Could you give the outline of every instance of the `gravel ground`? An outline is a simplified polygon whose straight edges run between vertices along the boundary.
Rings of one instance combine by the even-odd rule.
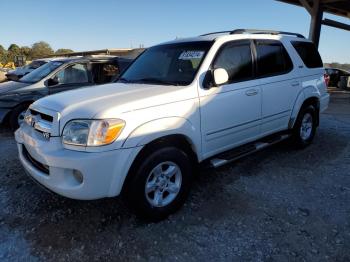
[[[321,124],[313,145],[302,151],[293,150],[286,144],[281,144],[219,169],[202,171],[196,180],[191,194],[185,206],[178,212],[165,221],[155,224],[147,224],[135,218],[119,199],[107,199],[87,202],[70,200],[47,192],[33,182],[24,172],[19,163],[15,142],[11,133],[3,129],[0,134],[0,261],[62,261],[91,260],[192,261],[232,260],[237,261],[350,261],[350,94],[334,94],[329,110],[321,116]]]

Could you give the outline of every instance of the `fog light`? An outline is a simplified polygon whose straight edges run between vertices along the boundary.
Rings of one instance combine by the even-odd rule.
[[[78,183],[78,184],[82,184],[83,182],[83,176],[80,171],[76,170],[73,170],[73,176]]]

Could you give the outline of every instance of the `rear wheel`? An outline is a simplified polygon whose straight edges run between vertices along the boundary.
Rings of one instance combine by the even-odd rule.
[[[317,112],[314,106],[310,105],[309,106],[303,107],[300,111],[293,129],[293,139],[294,145],[298,147],[299,148],[304,148],[312,143],[313,139],[315,135],[317,126],[316,123],[317,116]]]
[[[127,186],[126,193],[127,201],[138,216],[151,221],[158,221],[165,218],[177,210],[182,206],[188,195],[191,186],[192,178],[192,169],[189,157],[184,151],[174,147],[166,147],[154,151],[141,160],[139,166],[134,169],[135,174],[129,174],[133,176]]]
[[[22,104],[14,108],[10,114],[9,121],[10,126],[12,130],[16,130],[24,121],[24,118],[27,108],[28,110],[29,104]]]

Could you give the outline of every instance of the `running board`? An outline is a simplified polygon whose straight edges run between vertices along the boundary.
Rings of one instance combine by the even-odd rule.
[[[283,135],[271,136],[267,137],[260,140],[256,142],[245,145],[234,149],[220,154],[210,160],[210,165],[215,168],[217,168],[224,165],[232,162],[246,156],[278,143],[287,139],[292,135],[288,134],[281,134]]]

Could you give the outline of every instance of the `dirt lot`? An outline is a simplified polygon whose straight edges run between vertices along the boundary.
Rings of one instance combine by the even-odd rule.
[[[25,174],[18,161],[16,147],[12,134],[5,130],[1,131],[0,138],[0,261],[24,260],[28,261],[47,260],[53,261],[98,260],[112,260],[183,261],[200,260],[204,261],[221,260],[250,261],[350,261],[350,94],[334,94],[329,110],[321,116],[321,124],[313,145],[302,151],[291,150],[287,144],[281,144],[220,169],[203,171],[196,181],[190,197],[185,207],[165,221],[155,224],[146,224],[136,219],[117,198],[86,202],[69,200],[49,193],[40,188]]]

